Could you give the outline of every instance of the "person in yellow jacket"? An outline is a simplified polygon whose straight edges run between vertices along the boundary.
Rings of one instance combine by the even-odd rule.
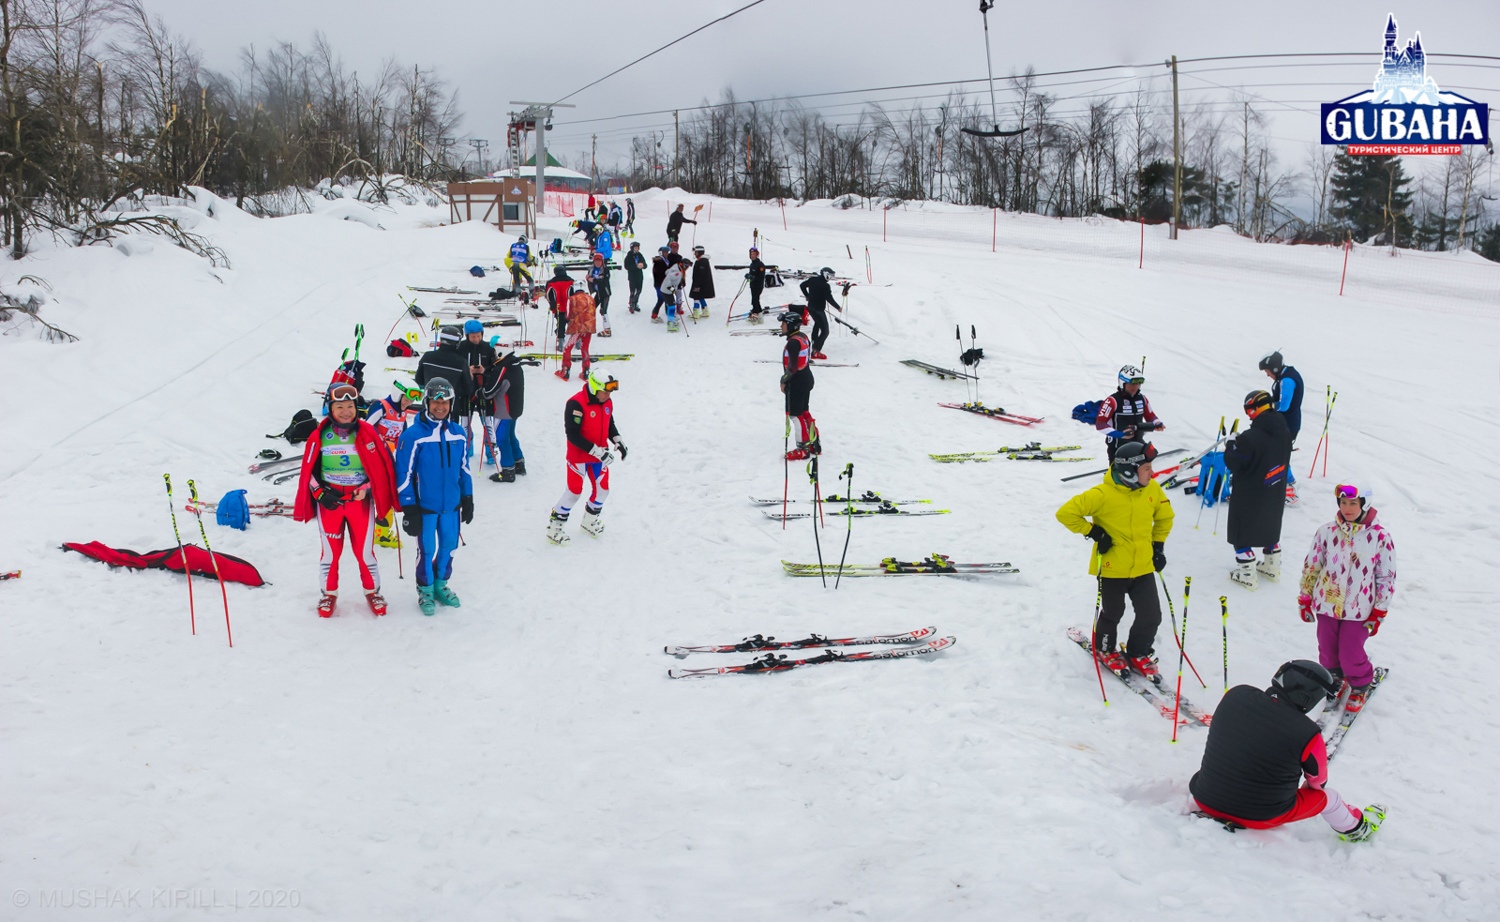
[[[1057,510],[1056,519],[1070,530],[1095,542],[1088,571],[1098,578],[1101,604],[1093,635],[1094,648],[1104,666],[1121,675],[1132,668],[1154,682],[1160,682],[1160,673],[1153,656],[1155,637],[1161,621],[1161,609],[1154,576],[1167,565],[1163,546],[1175,520],[1171,503],[1153,476],[1152,463],[1157,451],[1150,443],[1134,441],[1120,445],[1103,482],[1073,497]],[[1123,616],[1127,594],[1136,613],[1123,654],[1116,647],[1118,625]]]

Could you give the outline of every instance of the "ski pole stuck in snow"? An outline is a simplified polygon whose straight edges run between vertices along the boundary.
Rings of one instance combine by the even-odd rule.
[[[190,570],[188,563],[185,549],[181,540],[177,522],[175,516],[175,503],[169,474],[163,474],[169,501],[169,512],[171,516],[172,525],[187,583],[190,607],[190,625],[192,634],[196,635],[195,605],[193,595]]]
[[[220,584],[224,607],[228,645],[233,646],[232,635],[226,585],[220,571],[217,558],[210,546],[202,520],[201,511],[195,511],[194,515],[198,522],[205,549],[208,553],[217,579]],[[198,506],[198,496],[194,480],[190,479],[187,482],[190,493],[190,498],[195,507]],[[186,559],[184,554],[184,566],[186,571]]]

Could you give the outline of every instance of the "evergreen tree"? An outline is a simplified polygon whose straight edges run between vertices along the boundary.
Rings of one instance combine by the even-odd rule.
[[[1494,223],[1489,226],[1479,238],[1476,249],[1479,254],[1485,258],[1495,262],[1500,262],[1500,223]]]
[[[1412,181],[1404,172],[1399,156],[1351,156],[1341,152],[1335,156],[1331,180],[1332,196],[1331,215],[1358,240],[1396,244],[1411,243],[1412,223],[1408,213],[1413,194],[1404,188]]]

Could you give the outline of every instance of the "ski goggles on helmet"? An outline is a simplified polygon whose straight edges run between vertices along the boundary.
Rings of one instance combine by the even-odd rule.
[[[421,402],[423,394],[422,389],[411,385],[405,384],[398,380],[394,380],[393,384],[399,393],[414,402]]]
[[[359,395],[358,391],[352,384],[333,384],[328,391],[328,401],[331,403],[342,401],[356,401]]]
[[[1361,499],[1366,498],[1368,492],[1354,485],[1346,484],[1340,484],[1335,487],[1335,494],[1337,499]]]
[[[1138,376],[1125,379],[1123,383],[1137,385],[1143,385],[1146,380],[1144,376]]]

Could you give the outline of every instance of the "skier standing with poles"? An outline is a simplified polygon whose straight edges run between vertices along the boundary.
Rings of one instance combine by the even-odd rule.
[[[801,331],[804,316],[796,309],[783,312],[779,317],[782,333],[786,338],[782,359],[783,373],[780,386],[785,398],[785,413],[790,420],[795,422],[797,429],[797,447],[786,453],[786,460],[805,460],[821,453],[820,435],[810,411],[810,394],[815,382],[810,366],[812,347],[807,335]]]
[[[584,387],[564,405],[564,423],[567,446],[566,460],[568,469],[566,490],[551,511],[546,537],[554,545],[566,545],[570,540],[563,530],[573,508],[582,496],[584,483],[588,482],[592,489],[579,525],[582,530],[597,539],[605,529],[600,519],[603,505],[609,493],[609,467],[615,457],[610,448],[624,461],[628,452],[614,423],[612,397],[620,385],[613,377],[595,370],[585,375]]]
[[[761,295],[764,288],[767,268],[760,258],[758,248],[752,247],[749,251],[749,266],[745,277],[748,281],[751,299],[751,306],[749,314],[750,323],[761,323],[763,310],[760,301]]]

